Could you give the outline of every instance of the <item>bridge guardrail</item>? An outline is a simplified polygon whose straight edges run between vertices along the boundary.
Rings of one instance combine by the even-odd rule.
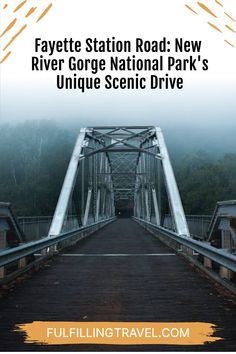
[[[21,271],[18,269],[14,272],[16,276],[25,269],[27,265],[26,258],[28,256],[33,256],[39,252],[43,252],[39,255],[41,259],[52,255],[58,253],[58,249],[60,249],[75,243],[81,239],[87,236],[102,227],[116,219],[115,217],[110,217],[112,218],[105,219],[92,224],[81,227],[68,232],[65,232],[57,236],[53,237],[45,237],[39,240],[20,245],[16,247],[7,249],[0,251],[0,278],[5,279],[4,267],[16,263],[14,262],[19,262],[18,264]]]
[[[191,214],[193,215],[185,215],[189,230],[191,236],[197,239],[202,240],[206,240],[207,238],[207,233],[210,223],[212,216],[210,215],[195,215]],[[164,221],[163,225],[167,228],[173,230],[174,228],[172,217],[171,215],[167,214],[164,217]]]
[[[236,288],[234,284],[231,284],[234,286],[227,286],[228,280],[226,281],[220,276],[217,274],[213,274],[211,261],[215,262],[218,265],[235,273],[236,271],[236,256],[221,249],[212,246],[205,242],[196,240],[192,238],[183,235],[179,235],[172,231],[156,225],[148,221],[134,217],[133,219],[153,233],[159,235],[162,241],[166,243],[171,247],[176,249],[172,243],[166,240],[173,241],[175,245],[177,244],[185,247],[185,250],[181,249],[176,250],[180,252],[188,259],[192,259],[194,264],[199,265],[202,270],[206,270],[207,273],[222,284],[235,292]],[[204,257],[204,260],[210,260],[210,262],[203,262],[207,264],[200,264],[196,258],[199,254]],[[197,252],[195,254],[191,251]]]
[[[25,235],[27,241],[31,241],[40,239],[45,236],[48,232],[50,227],[53,216],[25,216],[23,217],[19,217],[17,218]],[[204,240],[207,238],[207,231],[209,227],[212,216],[210,215],[185,215],[188,225],[191,236],[197,239]],[[164,225],[171,229],[170,224],[172,219],[170,215],[165,215]],[[156,219],[152,215],[153,220]],[[73,215],[70,217],[74,217]]]

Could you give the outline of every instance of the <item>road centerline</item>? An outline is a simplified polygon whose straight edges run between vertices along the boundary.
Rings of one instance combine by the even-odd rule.
[[[144,256],[150,257],[148,256],[155,257],[170,256],[174,256],[177,254],[173,253],[140,253],[136,254],[124,253],[97,253],[99,254],[83,253],[61,253],[63,254],[59,254],[59,256],[66,257],[146,257]]]

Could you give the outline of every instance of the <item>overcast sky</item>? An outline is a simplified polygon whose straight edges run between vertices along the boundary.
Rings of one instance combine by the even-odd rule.
[[[76,121],[83,125],[116,124],[150,124],[161,125],[171,124],[214,125],[235,124],[236,102],[235,86],[236,82],[236,49],[227,44],[224,39],[236,44],[236,33],[225,28],[227,24],[236,31],[235,22],[225,15],[224,11],[236,17],[236,2],[231,0],[222,0],[223,8],[211,0],[203,1],[217,15],[217,19],[200,8],[194,0],[179,1],[167,0],[121,0],[117,1],[105,0],[89,0],[85,1],[71,0],[54,0],[52,7],[46,16],[37,25],[34,17],[28,19],[28,28],[13,43],[11,56],[0,66],[1,74],[1,122],[16,122],[32,119],[52,119],[65,122]],[[174,76],[184,76],[184,90],[179,90],[112,91],[104,90],[85,92],[57,90],[55,80],[55,73],[42,72],[36,73],[31,71],[31,58],[34,54],[34,41],[37,36],[45,40],[59,40],[67,37],[83,41],[88,37],[103,39],[114,36],[118,39],[134,41],[137,36],[147,40],[161,40],[164,36],[173,43],[175,37],[182,37],[186,40],[202,40],[201,57],[209,60],[209,71],[175,73]],[[8,8],[2,11],[2,28],[6,27],[13,18],[12,11],[19,1],[11,1]],[[23,11],[19,10],[17,15],[19,20],[19,27],[25,21]],[[209,21],[224,32],[220,33],[208,25]],[[198,16],[186,8],[185,3],[197,11]],[[40,2],[41,9],[49,3],[45,0]],[[34,0],[28,0],[27,6],[35,4]],[[83,58],[85,54],[81,53],[76,56]],[[147,53],[146,58],[154,56]],[[187,52],[182,57],[189,57]],[[165,72],[156,74],[163,75]]]

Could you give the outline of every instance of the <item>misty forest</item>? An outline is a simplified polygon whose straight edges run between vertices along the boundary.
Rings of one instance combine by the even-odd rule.
[[[71,126],[65,128],[52,121],[30,121],[14,125],[1,125],[0,130],[0,202],[11,202],[18,216],[52,215],[58,198],[70,157],[79,129]],[[186,214],[212,214],[217,201],[236,199],[236,154],[235,149],[216,154],[189,146],[183,148],[176,136],[177,132],[172,136],[164,131],[166,140]]]

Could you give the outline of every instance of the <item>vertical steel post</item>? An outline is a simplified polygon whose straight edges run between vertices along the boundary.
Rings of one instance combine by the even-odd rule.
[[[160,215],[158,206],[156,192],[156,190],[153,186],[152,191],[152,195],[153,199],[154,207],[156,222],[157,225],[160,226]]]
[[[97,222],[99,219],[100,201],[100,199],[101,191],[99,187],[97,193],[96,208],[96,216],[95,221]]]
[[[146,214],[146,218],[144,218],[148,221],[150,221],[150,214],[149,207],[148,194],[148,190],[149,189],[145,188],[145,198]]]
[[[137,217],[138,217],[138,193],[139,192],[135,191],[134,200],[134,216]]]
[[[83,226],[86,226],[87,224],[89,214],[91,199],[92,193],[92,189],[90,186],[88,189],[87,198],[85,212],[83,222]]]
[[[103,195],[102,206],[101,211],[102,209],[102,215],[105,219],[105,213],[106,199],[106,195],[107,191],[106,186],[103,190]]]

